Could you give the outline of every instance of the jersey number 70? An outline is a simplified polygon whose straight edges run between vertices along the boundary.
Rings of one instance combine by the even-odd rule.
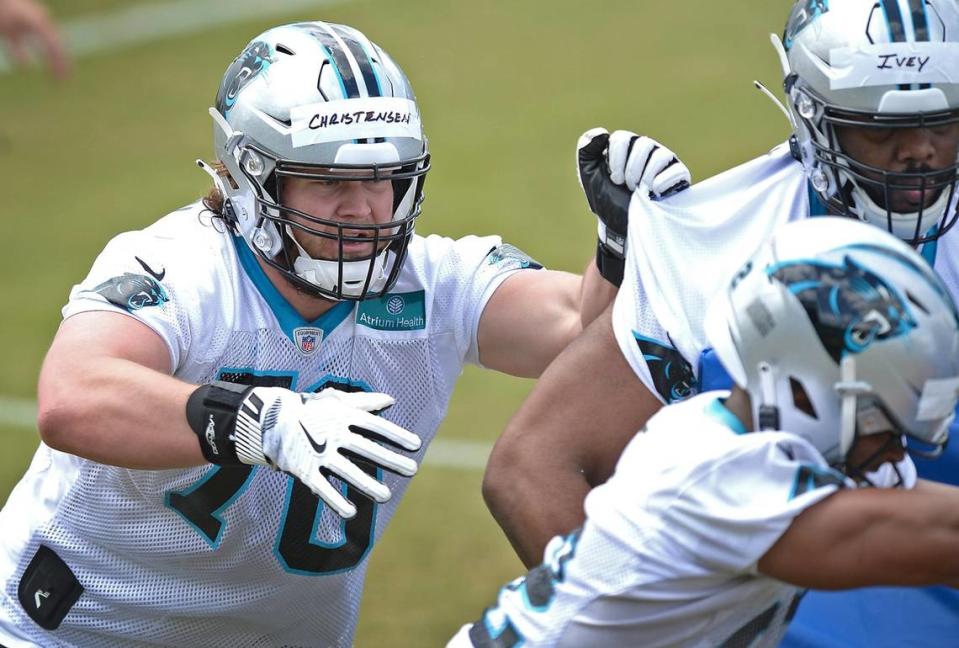
[[[373,531],[377,504],[347,484],[345,496],[356,504],[356,517],[343,522],[343,541],[335,545],[325,545],[314,540],[315,523],[321,511],[319,498],[297,479],[289,476],[286,503],[274,553],[285,571],[307,575],[333,574],[351,569],[362,561],[373,542]],[[217,548],[226,526],[220,515],[232,505],[248,486],[255,472],[255,466],[214,466],[198,481],[185,490],[166,492],[165,504],[184,518],[213,548]],[[247,385],[291,388],[294,377],[287,375],[259,375],[248,372],[221,371],[218,379]],[[317,392],[329,387],[350,391],[361,390],[361,386],[337,379],[331,379],[316,388]],[[355,463],[378,480],[382,479],[381,470],[370,462],[355,458]]]

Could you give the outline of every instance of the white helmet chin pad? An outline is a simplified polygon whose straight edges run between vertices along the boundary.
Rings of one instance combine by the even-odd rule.
[[[293,236],[287,232],[300,253],[294,262],[293,268],[296,275],[303,280],[323,290],[335,291],[339,285],[342,291],[342,296],[346,298],[357,297],[370,292],[379,292],[384,288],[388,278],[386,269],[389,250],[385,249],[378,253],[372,263],[368,260],[339,262],[312,258],[299,244]],[[366,283],[368,274],[370,278],[368,287]]]
[[[859,184],[853,184],[852,194],[853,198],[851,208],[861,220],[889,231],[898,238],[906,240],[911,240],[916,237],[917,227],[917,212],[905,213],[888,211],[877,204]],[[950,191],[944,190],[933,204],[923,209],[918,228],[920,235],[930,232],[942,220],[950,201],[955,202],[956,196]],[[951,205],[953,212],[957,206]]]

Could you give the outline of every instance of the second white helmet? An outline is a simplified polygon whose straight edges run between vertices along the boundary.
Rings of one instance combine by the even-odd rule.
[[[831,464],[842,465],[857,435],[892,431],[912,438],[934,455],[946,442],[959,391],[959,315],[945,287],[918,253],[886,232],[847,218],[810,218],[786,225],[755,253],[710,307],[706,323],[707,337],[735,382],[750,393],[757,427],[779,429],[807,437]]]

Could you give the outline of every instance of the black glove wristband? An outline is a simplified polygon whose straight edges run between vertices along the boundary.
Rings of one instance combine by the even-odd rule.
[[[625,260],[607,248],[602,241],[597,241],[596,264],[601,276],[617,287],[621,286],[624,276]]]
[[[201,451],[208,462],[220,465],[238,465],[244,463],[237,457],[236,445],[233,435],[239,409],[252,387],[220,381],[200,386],[189,397],[186,408],[187,421],[198,438]]]

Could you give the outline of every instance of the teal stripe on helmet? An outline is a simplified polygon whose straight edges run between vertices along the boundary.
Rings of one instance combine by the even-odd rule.
[[[914,31],[915,41],[930,41],[930,36],[928,18],[926,7],[926,0],[909,0],[909,7]]]
[[[356,38],[355,35],[341,25],[330,25],[337,34],[345,45],[355,60],[360,70],[366,90],[367,96],[374,97],[382,96],[378,79],[375,73],[371,58],[367,51],[364,43]]]
[[[903,18],[899,5],[898,0],[881,0],[881,6],[886,22],[891,42],[904,42],[907,40]]]

